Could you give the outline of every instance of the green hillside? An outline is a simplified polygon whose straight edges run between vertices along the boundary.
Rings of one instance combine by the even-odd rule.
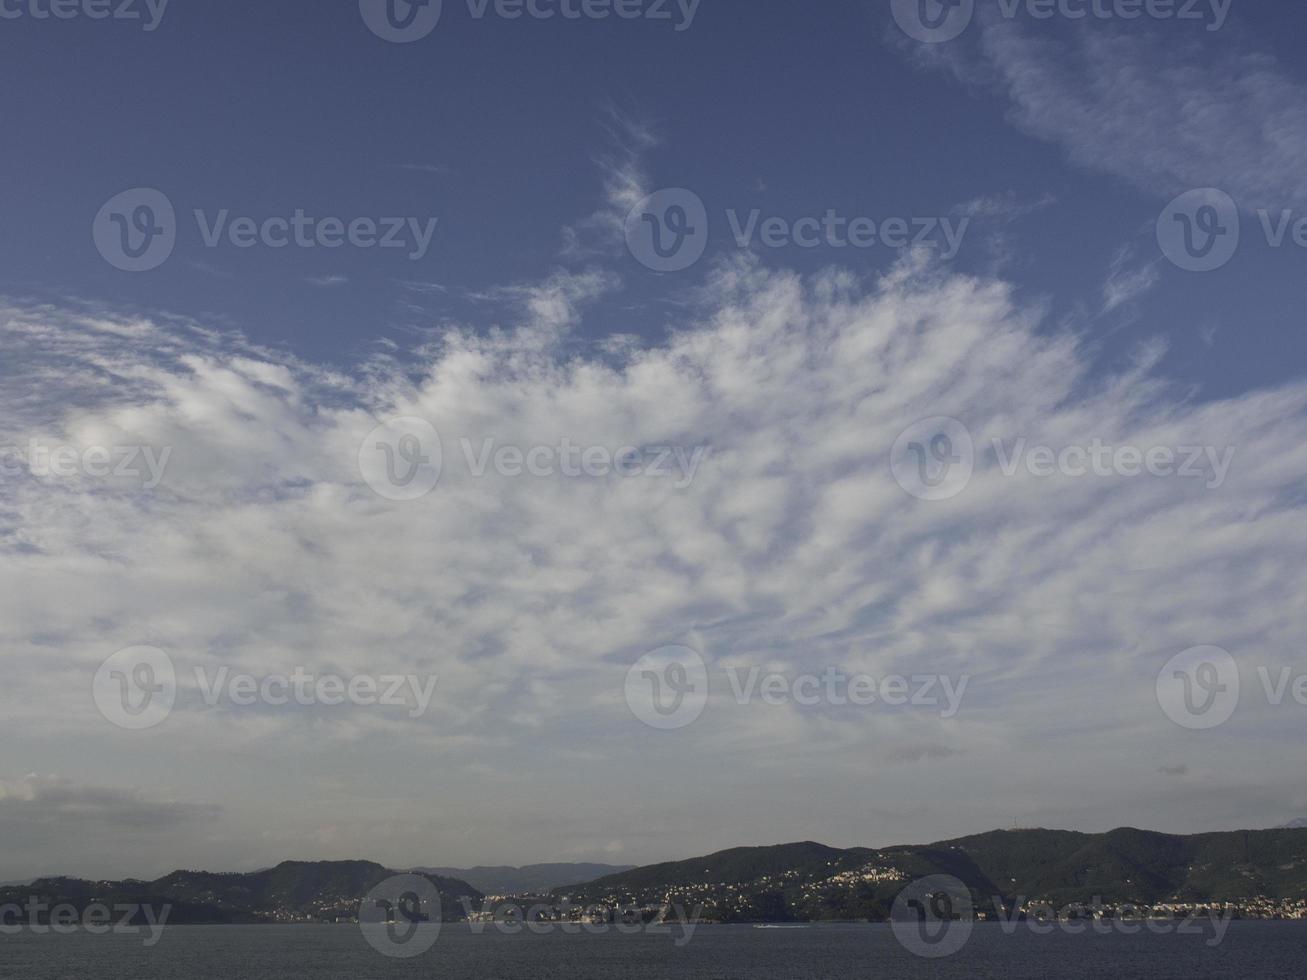
[[[356,916],[362,898],[377,884],[399,873],[372,862],[348,861],[340,862],[285,862],[271,869],[243,874],[222,874],[199,871],[177,871],[155,881],[92,882],[68,878],[40,879],[25,887],[0,889],[0,904],[24,904],[36,897],[48,906],[69,905],[82,910],[89,904],[171,906],[170,922],[215,924],[284,921],[333,921]],[[442,921],[457,921],[466,918],[464,899],[479,905],[482,894],[461,880],[427,874],[441,896]]]
[[[978,909],[995,909],[995,902],[1009,907],[1015,900],[1050,902],[1057,906],[1098,901],[1117,905],[1183,902],[1307,901],[1307,830],[1289,829],[1178,836],[1123,827],[1102,835],[1046,830],[999,831],[932,844],[878,849],[839,849],[808,842],[766,847],[738,848],[690,860],[648,866],[556,892],[571,902],[652,905],[670,901],[705,908],[708,917],[724,921],[815,919],[885,919],[896,895],[911,881],[931,875],[952,875],[968,888]]]

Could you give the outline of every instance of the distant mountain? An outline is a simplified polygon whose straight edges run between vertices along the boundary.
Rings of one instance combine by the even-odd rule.
[[[420,870],[440,891],[444,921],[459,921],[483,906],[485,895],[550,895],[560,905],[638,906],[656,911],[673,902],[712,921],[886,920],[896,897],[912,881],[932,875],[951,875],[970,891],[976,910],[993,910],[995,899],[1009,909],[1019,900],[1066,906],[1100,900],[1110,907],[1232,902],[1243,915],[1307,917],[1307,828],[1297,827],[1181,836],[1127,828],[1099,834],[1039,829],[998,831],[926,845],[841,849],[810,841],[767,847],[742,847],[692,859],[635,868],[590,864],[567,864]],[[90,882],[69,878],[48,878],[0,889],[0,907],[37,898],[47,905],[169,905],[172,923],[330,922],[355,918],[364,895],[395,872],[368,861],[289,863],[245,875],[180,870],[155,881]]]
[[[24,886],[0,890],[0,906],[10,902],[22,904],[35,896],[50,905],[67,904],[79,909],[91,904],[171,906],[170,922],[177,924],[215,924],[306,921],[328,922],[356,918],[362,898],[376,885],[397,873],[372,862],[346,861],[342,862],[284,862],[271,869],[245,874],[228,874],[181,870],[154,881],[92,882],[69,878],[42,878]],[[466,918],[465,900],[478,905],[482,894],[463,880],[427,874],[440,895],[443,921],[456,921]]]
[[[803,842],[769,847],[744,847],[727,850],[704,857],[642,867],[626,872],[610,875],[591,882],[586,887],[572,890],[589,894],[614,887],[641,890],[708,883],[738,884],[798,871],[807,872],[813,869],[825,869],[852,853],[813,842]]]
[[[556,889],[582,884],[604,876],[622,873],[634,869],[633,865],[612,865],[592,863],[552,863],[528,865],[521,867],[499,866],[480,866],[466,869],[446,868],[418,869],[418,872],[453,877],[466,882],[486,895],[544,895]]]
[[[1063,901],[1083,900],[1100,894],[1104,899],[1155,901],[1176,897],[1190,901],[1229,900],[1260,896],[1276,899],[1307,898],[1307,830],[1242,831],[1181,836],[1124,828],[1097,835],[1037,830],[988,833],[933,846],[937,849],[952,849],[965,855],[987,882],[1003,893],[1016,892]]]
[[[1283,825],[1277,829],[1307,829],[1307,818],[1298,818]]]
[[[1052,902],[1060,906],[1079,902],[1134,903],[1232,901],[1252,899],[1307,901],[1307,830],[1291,829],[1178,836],[1124,828],[1101,835],[1045,830],[1000,831],[922,846],[839,849],[811,842],[730,850],[690,860],[650,866],[602,878],[585,885],[555,890],[558,897],[574,903],[658,904],[670,901],[704,906],[707,917],[723,921],[858,919],[885,920],[896,895],[912,880],[932,875],[949,875],[963,882],[979,907],[992,908],[995,897],[1007,905],[1019,898]]]

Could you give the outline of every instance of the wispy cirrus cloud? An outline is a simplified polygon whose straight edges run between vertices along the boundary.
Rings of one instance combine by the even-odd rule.
[[[608,148],[595,158],[602,180],[604,198],[601,207],[585,219],[564,228],[562,255],[566,258],[588,258],[613,252],[623,241],[625,220],[630,211],[652,192],[644,161],[645,155],[659,144],[659,137],[651,124],[623,111],[614,104],[608,104],[601,120],[608,135]]]
[[[1136,262],[1136,250],[1130,246],[1124,246],[1114,255],[1102,291],[1102,313],[1111,313],[1143,296],[1157,284],[1160,278],[1157,259],[1140,264]]]
[[[1056,197],[1050,193],[1031,198],[1022,197],[1014,191],[1004,193],[984,195],[970,200],[952,209],[955,215],[977,219],[993,219],[1003,221],[1011,221],[1042,210],[1057,204]]]
[[[1111,174],[1156,195],[1171,196],[1196,187],[1216,186],[1228,192],[1245,208],[1303,206],[1307,201],[1307,179],[1300,162],[1307,153],[1307,86],[1271,55],[1251,50],[1234,28],[1215,34],[1172,21],[1150,29],[1140,20],[1124,26],[1078,22],[1058,31],[1053,23],[1003,19],[995,9],[978,4],[976,29],[949,44],[905,46],[925,64],[947,68],[968,84],[994,88],[1007,97],[1011,122],[1030,134],[1064,147],[1073,162],[1092,171]]]
[[[864,844],[949,835],[1009,820],[1012,808],[1050,823],[1114,822],[1128,803],[1140,821],[1188,828],[1196,786],[1257,789],[1223,796],[1230,820],[1257,820],[1249,806],[1292,810],[1281,772],[1299,751],[1281,714],[1249,711],[1240,730],[1278,745],[1275,762],[1248,761],[1238,739],[1199,746],[1159,714],[1152,685],[1168,655],[1198,643],[1220,643],[1259,663],[1291,662],[1306,624],[1302,478],[1307,462],[1307,386],[1297,384],[1208,403],[1167,382],[1152,346],[1108,377],[1093,374],[1081,336],[1053,328],[1004,281],[952,275],[914,256],[875,282],[834,271],[807,280],[739,259],[714,271],[680,329],[659,345],[633,340],[588,352],[568,336],[578,308],[606,284],[568,274],[515,293],[516,325],[488,331],[450,329],[428,347],[379,357],[346,373],[285,357],[194,323],[12,305],[0,320],[7,357],[0,442],[172,446],[166,477],[153,493],[90,477],[23,474],[0,482],[1,659],[0,735],[48,746],[75,744],[102,779],[172,798],[204,799],[212,771],[227,772],[221,833],[194,846],[256,863],[320,832],[314,813],[332,813],[332,852],[403,863],[417,851],[476,837],[490,853],[512,830],[514,785],[533,779],[534,851],[564,852],[584,842],[568,813],[603,806],[638,860],[784,836],[807,811],[772,794],[767,770],[804,771],[833,802],[821,836]],[[965,709],[952,719],[900,711],[818,711],[735,703],[721,685],[689,738],[693,760],[633,719],[621,697],[625,670],[640,654],[671,641],[693,644],[711,664],[974,676]],[[211,709],[188,698],[156,732],[117,732],[95,711],[89,679],[106,655],[140,642],[167,649],[185,678],[195,669],[438,674],[432,710],[422,717],[347,706],[336,712]],[[1085,446],[1095,439],[1117,446],[1237,448],[1220,486],[1176,478],[1006,475],[996,445]],[[496,446],[665,446],[709,449],[690,482],[652,477],[476,474],[472,461],[489,439]],[[379,420],[424,417],[442,434],[446,469],[433,493],[403,505],[378,497],[359,474],[358,451]],[[932,503],[908,495],[890,473],[890,447],[916,421],[943,414],[962,421],[978,446],[976,473],[956,499]],[[1160,792],[1147,757],[1098,775],[1103,791],[1087,806],[1081,781],[1106,758],[1127,759],[1142,738],[1189,775]],[[904,820],[868,829],[857,816],[870,793],[903,801]],[[708,822],[731,811],[730,841],[706,834],[689,841],[675,813],[692,810]],[[329,773],[366,758],[348,785]],[[376,835],[378,799],[387,812],[385,842]],[[286,793],[313,806],[277,808]]]

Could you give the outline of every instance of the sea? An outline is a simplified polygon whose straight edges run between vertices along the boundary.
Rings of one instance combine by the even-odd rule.
[[[476,931],[467,924],[446,925],[420,954],[403,958],[378,951],[357,925],[169,926],[148,946],[148,934],[35,934],[30,931],[0,935],[0,977],[22,980],[365,980],[372,978],[455,978],[467,980],[844,980],[851,978],[948,978],[1021,980],[1104,977],[1114,980],[1277,980],[1307,976],[1307,922],[1233,922],[1217,943],[1213,934],[1095,933],[1070,934],[1058,929],[1042,935],[1023,927],[1008,931],[994,923],[977,923],[961,948],[940,956],[923,956],[907,948],[888,924],[836,924],[787,929],[759,929],[746,926],[702,925],[689,937],[674,932],[650,934]]]

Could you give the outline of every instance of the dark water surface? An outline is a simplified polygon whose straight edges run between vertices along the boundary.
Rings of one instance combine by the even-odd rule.
[[[144,947],[145,935],[0,935],[0,977],[33,980],[364,980],[371,978],[456,978],[464,980],[809,980],[832,978],[992,978],[1041,980],[1051,977],[1089,977],[1113,980],[1215,979],[1270,980],[1307,977],[1307,923],[1235,922],[1216,948],[1206,945],[1212,935],[1035,935],[1024,928],[1009,936],[994,924],[977,925],[965,947],[952,957],[930,960],[915,956],[900,945],[888,925],[829,925],[797,930],[760,930],[736,926],[701,926],[684,946],[674,944],[682,935],[597,935],[472,933],[467,925],[445,927],[430,950],[413,959],[387,958],[369,946],[356,926],[168,927],[153,948]]]

